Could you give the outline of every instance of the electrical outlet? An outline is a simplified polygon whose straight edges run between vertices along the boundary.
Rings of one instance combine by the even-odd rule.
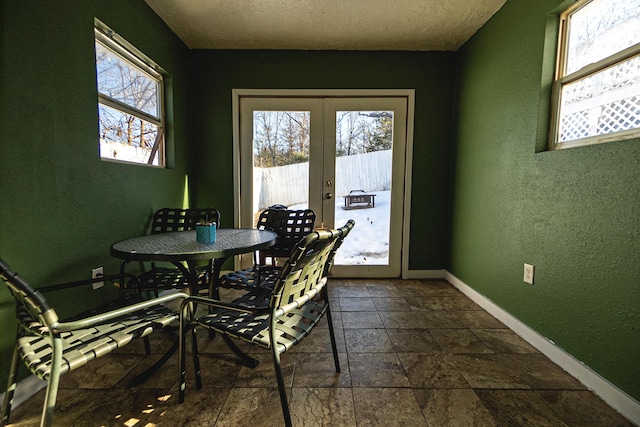
[[[92,270],[92,279],[99,278],[104,276],[103,269],[103,267],[98,267],[93,269]],[[104,281],[99,281],[101,282],[94,282],[92,285],[94,290],[98,289],[104,286]]]
[[[526,263],[524,263],[524,276],[523,278],[524,282],[533,285],[534,283],[534,265]]]

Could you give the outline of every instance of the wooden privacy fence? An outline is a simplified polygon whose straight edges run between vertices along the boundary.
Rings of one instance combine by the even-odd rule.
[[[304,203],[308,201],[309,176],[309,162],[270,168],[254,168],[254,206],[261,210],[275,204],[281,204],[288,206]],[[336,158],[336,171],[334,197],[341,198],[348,194],[351,190],[363,190],[367,192],[383,191],[391,188],[392,150],[374,152]],[[337,205],[342,204],[337,201]]]

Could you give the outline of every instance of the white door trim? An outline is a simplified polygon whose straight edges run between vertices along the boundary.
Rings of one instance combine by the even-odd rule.
[[[240,148],[241,150],[239,123],[240,117],[240,98],[245,97],[372,97],[378,98],[383,97],[405,97],[407,101],[407,113],[405,159],[404,189],[403,202],[404,213],[402,221],[401,277],[406,277],[408,273],[409,261],[409,246],[411,207],[411,181],[412,173],[413,139],[415,101],[415,89],[410,89],[232,89],[233,150],[234,210],[234,226],[238,227],[240,223],[241,204],[240,183]]]

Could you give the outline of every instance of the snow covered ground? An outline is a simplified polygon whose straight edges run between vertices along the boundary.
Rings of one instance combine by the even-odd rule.
[[[344,203],[341,197],[336,200],[335,221],[335,227],[337,228],[343,225],[350,219],[355,220],[355,226],[338,251],[336,255],[335,263],[342,265],[383,265],[388,263],[390,200],[390,191],[375,191],[375,208],[343,210]],[[302,205],[289,206],[290,209],[301,209],[307,207]]]

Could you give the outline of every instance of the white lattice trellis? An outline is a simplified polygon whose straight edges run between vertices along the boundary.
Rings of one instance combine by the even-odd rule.
[[[640,128],[640,56],[636,56],[589,76],[566,85],[562,89],[562,103],[558,138],[558,142],[564,142]]]
[[[616,101],[603,105],[569,114],[562,117],[560,126],[559,139],[560,142],[570,141],[597,135],[603,135],[611,133],[640,128],[640,96],[633,96],[633,97]]]
[[[590,136],[588,115],[588,111],[583,111],[575,113],[563,117],[562,120],[560,130],[560,137],[559,139],[561,142],[574,140],[584,138]]]
[[[603,107],[603,111],[597,129],[597,134],[606,134],[640,127],[640,96],[634,96],[634,97],[609,104]]]

